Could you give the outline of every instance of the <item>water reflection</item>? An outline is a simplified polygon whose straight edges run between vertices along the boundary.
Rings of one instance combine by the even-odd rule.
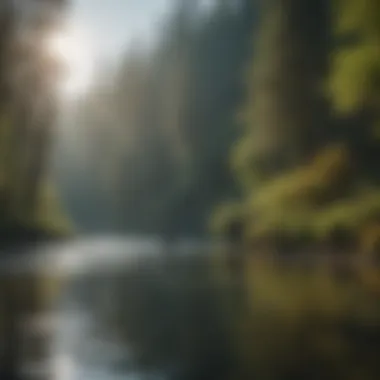
[[[40,250],[38,262],[41,268],[49,268],[65,278],[64,291],[61,296],[59,304],[60,321],[55,340],[54,371],[57,375],[57,380],[108,380],[152,378],[159,379],[159,375],[148,370],[143,373],[134,367],[124,342],[118,342],[118,337],[110,331],[104,331],[105,327],[94,314],[105,299],[110,309],[115,307],[110,300],[110,292],[114,287],[113,278],[142,260],[149,260],[153,258],[162,258],[167,245],[159,239],[133,239],[107,238],[105,239],[91,239],[69,244],[58,248],[49,246],[44,250]],[[190,244],[184,244],[181,252],[186,255],[190,248]],[[158,267],[156,260],[152,265]]]
[[[67,263],[70,255],[82,263],[80,271],[70,269],[72,264],[55,268],[51,273],[61,278],[64,291],[56,301],[59,322],[53,335],[55,372],[59,380],[158,379],[157,373],[166,380],[229,380],[235,372],[242,376],[240,371],[247,371],[247,378],[264,378],[276,380],[322,378],[333,379],[348,378],[353,369],[371,374],[368,379],[377,378],[380,369],[376,354],[380,346],[380,321],[379,294],[360,281],[355,266],[350,267],[350,271],[310,257],[308,266],[295,258],[287,261],[265,260],[258,256],[239,255],[222,246],[202,249],[202,245],[173,245],[119,240],[98,245],[94,242],[68,244],[49,253],[60,263]],[[350,354],[364,359],[360,361],[352,360]],[[236,260],[229,260],[234,253]]]

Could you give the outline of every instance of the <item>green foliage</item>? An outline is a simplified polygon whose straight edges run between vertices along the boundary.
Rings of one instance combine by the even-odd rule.
[[[237,226],[244,223],[245,213],[241,203],[239,202],[226,202],[218,207],[210,219],[209,225],[210,231],[216,234],[224,235],[228,235],[230,230],[235,225]]]
[[[32,223],[35,224],[43,230],[48,231],[59,234],[66,235],[71,235],[74,231],[74,227],[71,222],[69,218],[65,212],[62,208],[61,204],[56,191],[53,186],[48,184],[49,185],[44,186],[42,190],[36,216]]]
[[[243,195],[240,208],[245,210],[244,229],[248,237],[255,240],[266,236],[270,239],[275,234],[287,235],[297,240],[297,236],[310,236],[314,242],[325,241],[338,230],[346,231],[346,235],[360,244],[361,230],[369,223],[377,222],[379,215],[378,175],[375,163],[380,151],[375,131],[378,121],[380,62],[378,43],[380,35],[378,1],[335,1],[332,6],[326,2],[315,3],[308,9],[296,1],[283,2],[274,0],[263,9],[262,22],[257,44],[258,51],[248,69],[247,82],[247,96],[239,119],[244,127],[242,137],[232,151],[232,167],[242,187]],[[328,80],[328,97],[324,95],[320,88]],[[308,56],[319,57],[313,63]],[[223,224],[228,217],[222,216]],[[330,111],[337,110],[339,114]]]
[[[373,107],[378,110],[380,88],[379,84],[380,72],[380,56],[378,47],[380,36],[380,10],[378,1],[374,0],[366,0],[359,2],[352,1],[342,2],[337,2],[336,7],[336,35],[339,40],[349,40],[340,49],[334,52],[330,88],[333,100],[338,110],[345,112],[352,112],[362,108]]]
[[[334,58],[333,67],[335,74],[331,81],[331,93],[335,102],[336,109],[340,112],[354,112],[363,107],[370,105],[377,107],[379,103],[378,95],[379,91],[378,79],[380,75],[380,60],[377,42],[367,42],[358,46],[350,46],[337,53]]]

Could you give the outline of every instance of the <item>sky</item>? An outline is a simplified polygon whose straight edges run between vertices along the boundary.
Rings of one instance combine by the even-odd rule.
[[[92,47],[93,52],[97,58],[106,59],[115,59],[126,50],[129,42],[136,39],[149,40],[154,36],[157,29],[157,25],[168,10],[173,0],[71,0],[71,20],[74,24],[79,26],[89,37],[88,39],[92,41]]]

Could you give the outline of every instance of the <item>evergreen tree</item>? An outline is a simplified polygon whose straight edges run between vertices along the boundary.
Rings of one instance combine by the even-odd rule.
[[[0,44],[1,120],[1,146],[2,150],[1,161],[1,219],[5,223],[38,223],[40,212],[39,208],[46,181],[46,167],[49,161],[49,151],[56,112],[57,100],[57,86],[61,69],[57,60],[46,49],[45,41],[61,21],[65,4],[64,0],[45,4],[38,2],[26,6],[10,1],[2,3],[1,16],[1,27],[3,31]],[[52,209],[52,214],[57,213]]]
[[[321,147],[335,139],[335,129],[330,119],[329,109],[322,92],[322,86],[328,65],[329,39],[329,7],[327,1],[313,1],[306,4],[301,1],[278,1],[267,2],[262,9],[262,22],[256,45],[256,51],[247,73],[248,89],[244,107],[239,115],[239,119],[244,127],[243,136],[233,152],[233,167],[241,183],[246,204],[243,208],[246,215],[242,215],[238,207],[232,207],[234,218],[249,218],[244,223],[250,236],[275,231],[295,230],[313,206],[317,207],[318,199],[310,203],[311,189],[323,172],[306,175],[303,167],[311,162]],[[318,161],[326,162],[334,153],[327,151],[327,157]],[[340,164],[339,150],[336,164]]]

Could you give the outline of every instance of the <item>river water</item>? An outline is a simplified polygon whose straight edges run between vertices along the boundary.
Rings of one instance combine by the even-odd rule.
[[[91,317],[85,310],[81,310],[79,304],[74,308],[70,304],[71,308],[62,311],[59,319],[53,357],[54,365],[55,380],[107,380],[136,379],[139,377],[131,373],[118,373],[112,367],[114,362],[121,361],[125,361],[127,356],[124,349],[113,344],[104,342],[101,338],[94,336],[93,329],[94,324]]]
[[[53,365],[53,380],[127,380],[155,379],[164,377],[145,373],[136,373],[131,369],[126,348],[119,346],[114,342],[106,342],[90,311],[85,288],[91,288],[92,297],[99,298],[98,290],[88,282],[86,275],[100,270],[112,275],[112,271],[128,266],[128,262],[134,262],[142,257],[159,257],[169,247],[160,241],[154,240],[122,239],[99,239],[69,243],[68,245],[51,247],[46,250],[39,250],[39,259],[31,265],[29,260],[28,272],[32,268],[54,273],[65,278],[65,288],[56,303],[55,311],[58,322],[54,328],[53,339],[53,351],[51,357]],[[195,251],[194,244],[186,244],[180,249],[176,248],[177,252],[187,253]],[[19,270],[19,262],[11,268]]]
[[[98,331],[97,324],[91,313],[76,297],[75,291],[71,291],[66,294],[58,312],[58,318],[59,322],[57,326],[53,352],[53,356],[55,380],[133,380],[141,379],[142,375],[138,375],[127,370],[117,370],[119,364],[125,365],[128,361],[128,355],[125,348],[113,342],[105,341],[104,337],[100,336],[97,332]]]
[[[103,239],[98,238],[74,243],[61,248],[52,248],[58,252],[51,252],[56,262],[55,266],[58,271],[69,277],[57,307],[58,321],[53,346],[54,380],[141,380],[142,378],[157,379],[156,375],[138,373],[125,369],[128,365],[128,355],[126,349],[114,342],[106,342],[104,338],[99,332],[99,327],[88,306],[87,292],[83,297],[83,288],[89,288],[92,296],[98,297],[97,289],[93,290],[92,284],[88,284],[86,275],[96,271],[106,272],[111,275],[116,268],[125,266],[138,257],[152,256],[157,257],[164,248],[160,242],[155,240],[148,240],[111,238]],[[44,258],[41,262],[49,262]],[[51,268],[55,267],[50,262]]]

